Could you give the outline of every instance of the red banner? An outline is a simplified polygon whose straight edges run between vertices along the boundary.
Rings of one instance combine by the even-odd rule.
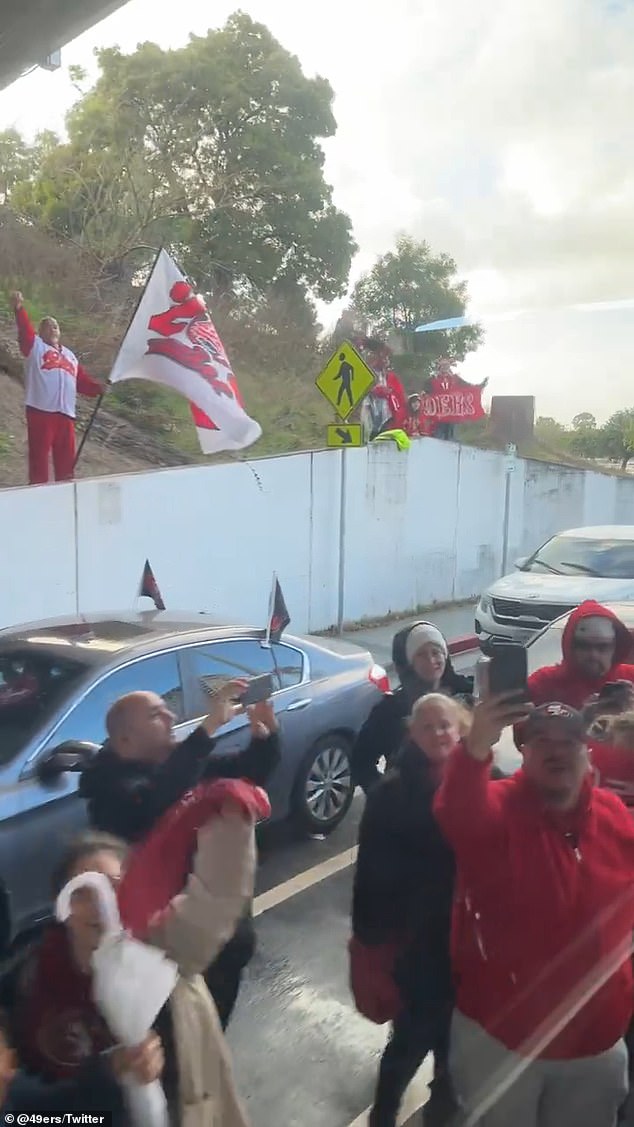
[[[468,384],[453,374],[434,377],[431,392],[421,396],[420,416],[438,423],[463,423],[480,419],[486,416],[481,402],[482,388]]]

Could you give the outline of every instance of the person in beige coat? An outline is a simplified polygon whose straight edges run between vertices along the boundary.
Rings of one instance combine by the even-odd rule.
[[[162,1034],[167,1023],[168,1034],[160,1039],[154,1032],[137,1051],[118,1047],[93,1003],[90,990],[91,958],[102,936],[102,922],[95,892],[87,887],[73,894],[71,915],[64,925],[52,924],[35,948],[31,948],[20,974],[16,1000],[17,1045],[20,1061],[54,1087],[59,1080],[89,1090],[97,1083],[102,1096],[111,1092],[115,1124],[125,1123],[116,1095],[119,1080],[127,1072],[147,1084],[161,1075],[174,1127],[250,1127],[248,1118],[236,1090],[228,1049],[214,1003],[201,974],[232,933],[241,913],[253,894],[255,866],[254,818],[228,797],[217,815],[198,831],[196,856],[186,885],[151,926],[148,941],[162,950],[179,968],[179,978],[157,1029]],[[103,873],[117,886],[121,879],[126,855],[125,845],[109,835],[90,833],[78,839],[69,850],[56,880],[56,893],[73,877],[88,872]]]

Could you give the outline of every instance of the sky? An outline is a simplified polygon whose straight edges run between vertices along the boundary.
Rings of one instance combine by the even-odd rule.
[[[526,308],[532,312],[512,320],[487,324],[485,344],[463,364],[462,374],[470,380],[490,379],[489,393],[536,395],[538,413],[568,421],[579,411],[590,410],[601,420],[620,408],[634,406],[634,309],[569,312],[565,306],[634,298],[634,166],[631,143],[631,106],[634,102],[634,0],[397,0],[360,6],[357,0],[321,0],[311,19],[295,0],[193,0],[173,8],[150,0],[133,0],[62,51],[63,68],[78,62],[95,75],[94,47],[117,44],[127,52],[148,38],[166,47],[184,44],[190,32],[204,34],[209,26],[220,26],[238,5],[266,25],[301,62],[305,73],[326,76],[335,91],[336,137],[326,142],[326,175],[334,190],[335,202],[351,216],[360,251],[353,266],[352,282],[403,233],[426,239],[435,251],[451,252],[469,286],[470,310],[482,316]],[[64,115],[78,94],[63,71],[34,71],[0,94],[0,129],[14,125],[30,137],[41,128],[63,129]],[[324,325],[334,324],[342,304],[319,312]]]

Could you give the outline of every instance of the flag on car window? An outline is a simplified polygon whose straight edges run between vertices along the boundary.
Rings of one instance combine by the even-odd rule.
[[[279,581],[274,573],[269,606],[269,614],[266,637],[267,644],[279,641],[283,632],[291,622],[290,617]]]
[[[169,387],[189,400],[201,450],[206,454],[241,450],[253,444],[262,434],[260,425],[247,414],[236,378],[219,335],[209,314],[203,297],[197,293],[167,252],[162,249],[158,254],[135,313],[116,357],[109,379],[112,384],[131,379],[145,380]]]
[[[149,562],[149,560],[146,560],[144,567],[139,590],[139,597],[146,597],[152,599],[157,610],[162,611],[166,609],[160,590]]]

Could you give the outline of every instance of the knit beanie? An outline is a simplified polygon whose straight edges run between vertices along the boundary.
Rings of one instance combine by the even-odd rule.
[[[431,644],[439,648],[447,659],[448,655],[448,648],[447,643],[443,635],[436,627],[431,624],[421,623],[414,626],[406,638],[405,649],[406,661],[411,665],[416,654],[425,644]]]

